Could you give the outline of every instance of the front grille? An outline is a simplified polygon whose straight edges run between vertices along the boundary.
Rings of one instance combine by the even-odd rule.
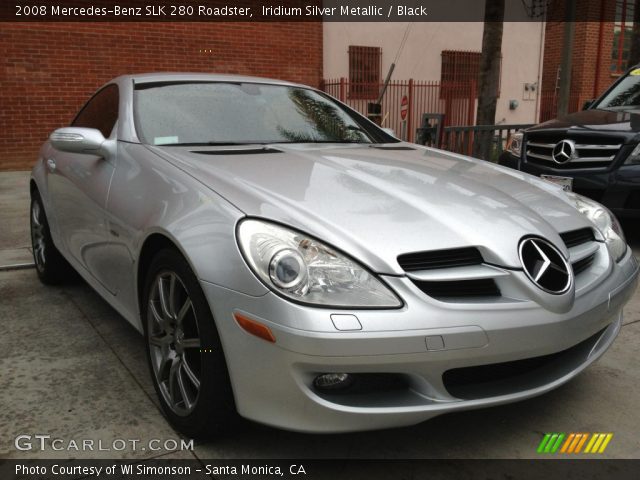
[[[419,252],[403,254],[398,257],[398,262],[403,269],[408,272],[466,266],[482,264],[483,260],[481,255],[477,248],[473,247],[465,247],[456,249]]]
[[[568,249],[595,241],[594,231],[588,227],[570,231],[559,234]],[[576,276],[585,271],[593,264],[596,254],[594,253],[573,263],[572,264],[573,271]]]
[[[464,267],[482,265],[484,260],[478,249],[474,247],[463,247],[454,249],[417,252],[400,255],[397,261],[407,273],[425,271],[444,270],[459,267]],[[465,298],[469,299],[485,297],[498,297],[502,294],[493,278],[477,278],[471,279],[467,278],[451,279],[444,280],[440,279],[427,280],[413,277],[411,281],[424,293],[430,297],[444,301],[456,298]]]
[[[566,232],[560,234],[561,238],[567,247],[567,248],[571,248],[595,240],[594,234],[592,229],[588,227],[580,229]]]
[[[593,254],[576,262],[572,264],[573,272],[574,270],[574,275],[577,275],[586,270],[590,267],[593,262],[595,258],[595,254]]]
[[[414,280],[413,283],[423,292],[433,298],[438,299],[466,298],[475,297],[499,297],[501,294],[496,282],[492,279],[479,279],[475,280],[441,281],[418,281]]]
[[[526,142],[526,159],[528,163],[560,169],[593,168],[603,168],[608,166],[615,158],[624,143],[624,139],[616,137],[588,136],[573,136],[562,133],[536,133],[528,134]],[[564,163],[558,163],[553,160],[552,152],[557,143],[565,139],[575,142],[575,157]]]

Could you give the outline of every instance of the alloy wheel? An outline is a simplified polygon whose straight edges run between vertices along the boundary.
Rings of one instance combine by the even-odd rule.
[[[193,304],[183,283],[176,273],[171,271],[163,271],[158,274],[154,280],[148,301],[147,320],[149,349],[152,367],[157,384],[165,402],[174,413],[180,416],[188,416],[197,405],[201,384],[201,344],[196,315]]]

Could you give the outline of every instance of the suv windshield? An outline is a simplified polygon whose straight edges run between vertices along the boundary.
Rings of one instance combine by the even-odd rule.
[[[618,83],[614,86],[612,90],[603,96],[595,106],[595,108],[604,109],[623,109],[627,107],[635,107],[640,106],[640,69],[634,69],[628,74]]]
[[[266,84],[246,83],[215,83],[144,84],[136,87],[134,102],[137,129],[142,141],[154,145],[216,145],[319,142],[371,143],[372,139],[350,115],[336,103],[319,93],[310,89]]]

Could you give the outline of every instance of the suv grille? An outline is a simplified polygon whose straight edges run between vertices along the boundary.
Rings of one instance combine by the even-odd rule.
[[[562,133],[541,133],[535,132],[527,135],[526,146],[526,159],[528,163],[560,169],[595,168],[607,167],[615,158],[624,142],[622,138],[594,136],[573,136]],[[566,139],[575,142],[575,157],[564,163],[557,163],[552,156],[553,149],[559,142]]]

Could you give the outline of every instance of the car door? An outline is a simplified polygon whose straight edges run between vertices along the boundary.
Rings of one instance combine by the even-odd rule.
[[[47,179],[50,198],[55,214],[63,249],[78,263],[105,286],[105,269],[108,269],[108,261],[105,257],[105,246],[107,238],[105,214],[105,208],[112,176],[115,168],[116,158],[108,158],[91,154],[62,152],[52,148],[46,162],[48,172]],[[89,100],[76,117],[70,126],[100,129],[105,138],[115,138],[117,134],[119,95],[117,84],[110,84],[99,91]]]

